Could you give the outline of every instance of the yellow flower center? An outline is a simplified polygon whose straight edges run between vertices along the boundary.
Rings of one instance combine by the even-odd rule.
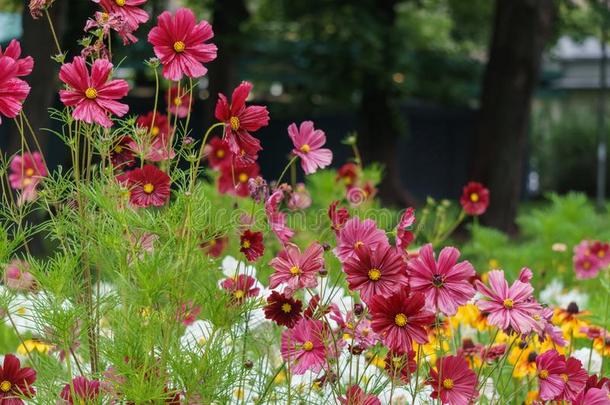
[[[245,296],[245,292],[242,290],[236,290],[234,293],[235,298],[240,299],[244,297]]]
[[[584,261],[583,264],[583,268],[587,270],[591,267],[591,263],[588,261]]]
[[[401,313],[400,313],[395,316],[395,324],[400,327],[404,327],[407,324],[408,320],[407,316],[405,314]]]
[[[370,270],[369,269],[368,275],[369,279],[373,281],[378,281],[381,277],[381,271],[378,269],[374,268]]]
[[[303,144],[300,149],[303,153],[308,153],[311,149],[309,145],[307,144]]]
[[[117,145],[114,150],[117,153],[121,153],[123,151],[123,147],[121,145]]]
[[[240,121],[238,117],[234,116],[233,115],[230,119],[230,125],[232,130],[237,131],[240,127]]]
[[[25,175],[29,177],[33,176],[34,174],[34,169],[30,168],[27,168],[25,171]]]
[[[548,378],[549,374],[548,370],[544,369],[538,373],[539,378],[544,380]]]
[[[563,383],[567,383],[569,379],[568,375],[564,373],[560,375],[562,379],[565,382]]]
[[[178,96],[174,98],[173,102],[175,106],[180,106],[182,103],[181,97]]]
[[[362,241],[357,241],[354,245],[354,249],[357,249],[365,245],[364,244]]]
[[[290,313],[292,309],[292,306],[288,303],[284,303],[283,305],[282,303],[281,310],[285,313]]]
[[[242,247],[246,249],[249,249],[251,246],[251,242],[247,239],[242,242]]]
[[[218,151],[217,149],[216,156],[219,158],[223,158],[225,155],[225,151],[223,149],[219,149]]]
[[[597,254],[598,257],[601,258],[605,257],[605,253],[606,254],[604,250],[599,250]]]
[[[454,387],[454,383],[452,379],[447,378],[443,380],[443,385],[444,389],[449,390],[450,390]]]
[[[474,193],[470,194],[470,199],[471,201],[476,203],[477,202],[478,202],[480,198],[478,194],[477,193]]]
[[[146,183],[143,187],[143,191],[148,194],[152,193],[154,190],[154,185],[150,183]]]
[[[5,380],[0,383],[0,390],[4,392],[8,392],[11,390],[12,386],[11,382]]]
[[[25,178],[22,180],[22,184],[25,188],[25,186],[29,186],[32,182],[32,179],[30,178]]]
[[[123,7],[125,5],[126,1],[127,0],[115,0],[115,2],[118,6]]]
[[[504,308],[505,307],[507,309],[512,309],[514,305],[514,303],[512,299],[508,298],[503,301]]]
[[[151,131],[151,135],[154,137],[156,137],[160,132],[160,131],[159,127],[155,126],[154,126]]]
[[[86,98],[91,99],[96,99],[97,97],[97,90],[94,88],[90,87],[86,89],[85,94]]]
[[[178,53],[184,52],[184,51],[186,47],[185,43],[181,41],[178,41],[173,44],[173,46],[174,50]]]
[[[298,266],[294,266],[289,269],[290,273],[294,276],[298,276],[301,272],[300,268]]]
[[[314,344],[313,346],[313,342],[309,341],[307,341],[303,343],[303,350],[308,351],[309,351],[313,350]]]
[[[245,183],[247,182],[249,178],[248,174],[244,173],[240,173],[242,174],[239,174],[239,180],[241,183]]]

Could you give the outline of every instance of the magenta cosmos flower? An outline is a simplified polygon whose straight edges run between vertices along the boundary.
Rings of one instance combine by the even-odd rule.
[[[149,18],[148,13],[139,7],[145,4],[147,0],[93,0],[94,2],[99,3],[102,8],[109,14],[114,14],[119,15],[131,32],[136,30],[139,26],[139,25],[147,22]]]
[[[415,211],[413,207],[409,207],[403,214],[397,226],[396,231],[396,247],[403,250],[408,248],[408,246],[412,243],[414,239],[414,235],[411,229],[415,222]]]
[[[207,70],[202,64],[214,60],[217,55],[217,48],[215,44],[205,43],[214,36],[211,25],[205,20],[197,24],[194,13],[190,9],[179,8],[173,17],[167,10],[158,17],[158,25],[151,30],[148,36],[148,40],[153,46],[154,52],[163,65],[163,76],[169,80],[178,81],[185,75],[192,78],[197,78],[206,74]]]
[[[0,369],[0,403],[5,404],[17,405],[25,403],[20,399],[21,397],[32,398],[35,394],[35,390],[32,385],[36,380],[36,372],[30,368],[21,368],[20,360],[12,354],[7,354],[4,358],[3,366]]]
[[[89,380],[81,375],[72,379],[72,384],[74,392],[74,396],[73,397],[70,384],[66,384],[59,395],[65,402],[71,404],[69,405],[75,404],[96,403],[99,396],[100,386],[100,382],[96,380]]]
[[[302,318],[292,329],[285,330],[282,334],[281,341],[281,353],[284,360],[290,363],[290,372],[296,375],[300,375],[309,370],[315,373],[320,372],[326,363],[327,351],[326,347],[328,331],[322,321]]]
[[[569,402],[575,400],[578,395],[585,387],[588,377],[587,371],[583,368],[580,360],[571,357],[566,360],[566,365],[562,374],[560,375],[565,384],[562,392],[557,399]]]
[[[258,153],[262,148],[259,140],[253,137],[250,133],[256,131],[262,127],[268,125],[269,119],[269,114],[267,108],[263,106],[246,106],[245,102],[249,95],[252,88],[252,84],[248,82],[242,82],[233,92],[230,105],[225,95],[219,93],[219,98],[215,108],[215,117],[219,120],[225,123],[225,136],[231,151],[238,159],[242,159],[246,161],[254,161],[258,158]]]
[[[221,287],[224,289],[231,295],[231,300],[236,303],[241,304],[248,298],[258,296],[260,289],[257,285],[256,279],[250,275],[241,274],[235,277],[230,277],[221,282]]]
[[[314,129],[314,123],[311,121],[303,121],[297,129],[297,124],[293,123],[288,127],[288,132],[294,146],[293,153],[301,159],[301,165],[305,174],[311,174],[327,166],[331,163],[333,156],[332,151],[326,148],[322,148],[326,141],[326,137],[323,131],[318,129]]]
[[[410,293],[408,286],[406,286],[389,296],[376,295],[369,304],[369,309],[372,319],[371,326],[374,331],[379,334],[384,344],[396,353],[407,353],[412,350],[414,340],[421,345],[429,341],[426,328],[434,322],[435,317],[433,313],[424,309],[425,301],[424,295],[420,293]]]
[[[565,382],[562,376],[565,370],[566,365],[565,358],[555,350],[550,350],[541,354],[536,357],[536,366],[538,375],[539,395],[542,400],[549,401],[555,399],[563,393],[565,386]]]
[[[271,194],[265,203],[265,212],[269,226],[275,235],[282,244],[286,243],[291,239],[295,232],[286,225],[286,214],[280,211],[280,205],[284,198],[284,191],[279,187],[273,194]]]
[[[16,117],[21,111],[23,102],[30,92],[30,86],[24,81],[17,77],[20,69],[19,64],[13,58],[3,55],[0,59],[0,123],[2,122],[1,115],[11,118]]]
[[[355,255],[357,250],[363,247],[367,247],[372,250],[374,250],[381,246],[389,245],[387,237],[384,231],[377,228],[375,221],[368,219],[361,221],[357,216],[348,220],[340,231],[337,242],[337,246],[334,251],[336,256],[343,262],[349,258]]]
[[[364,247],[357,250],[355,255],[345,261],[343,267],[346,274],[350,290],[359,291],[363,301],[369,303],[373,297],[379,294],[386,296],[390,295],[409,283],[406,265],[401,254],[392,247],[387,245],[374,250]]]
[[[437,263],[435,259],[432,244],[427,244],[419,250],[419,257],[409,262],[409,273],[411,290],[418,292],[422,292],[426,297],[428,305],[438,309],[447,316],[454,316],[458,307],[465,304],[475,296],[475,290],[468,280],[475,275],[474,267],[467,261],[457,263],[460,253],[455,247],[446,247],[441,250]]]
[[[297,290],[301,288],[313,288],[317,286],[317,273],[324,267],[323,248],[319,243],[313,242],[305,252],[301,253],[300,249],[295,245],[291,244],[287,244],[283,250],[275,258],[270,261],[269,265],[276,270],[269,278],[270,288],[275,288],[281,284],[285,284],[285,293],[291,295]]]
[[[4,56],[12,59],[17,62],[17,69],[16,76],[26,76],[30,74],[33,70],[34,62],[33,58],[29,56],[21,58],[21,47],[20,42],[13,38],[3,52],[0,46],[0,57]]]
[[[66,106],[75,107],[72,114],[73,118],[91,124],[96,123],[107,128],[112,126],[112,121],[109,117],[109,112],[120,117],[126,114],[129,108],[126,104],[115,101],[127,95],[129,88],[128,83],[124,80],[109,80],[113,66],[107,59],[97,59],[92,66],[90,75],[84,58],[75,56],[72,63],[65,63],[60,70],[60,79],[68,85],[69,89],[60,91],[60,99]]]
[[[474,281],[477,288],[484,296],[483,299],[478,300],[477,305],[482,312],[488,313],[488,323],[504,330],[511,328],[520,333],[527,334],[538,325],[533,316],[540,311],[540,306],[536,301],[532,299],[533,291],[533,287],[528,283],[524,283],[517,280],[509,287],[504,275],[504,272],[500,270],[492,270],[489,274],[489,288],[478,280]]]
[[[468,366],[467,361],[463,358],[455,356],[447,356],[437,360],[435,369],[430,369],[430,378],[427,383],[432,387],[433,392],[430,396],[435,399],[440,397],[442,404],[461,405],[469,405],[478,397],[478,393],[476,389],[477,381],[477,376]]]
[[[160,206],[164,205],[169,199],[170,195],[170,177],[164,172],[153,165],[145,165],[141,168],[138,168],[131,171],[127,174],[127,182],[130,193],[130,203],[137,207]]]

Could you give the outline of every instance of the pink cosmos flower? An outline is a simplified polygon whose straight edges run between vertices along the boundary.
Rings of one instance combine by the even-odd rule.
[[[585,369],[583,368],[580,360],[571,357],[566,360],[565,371],[560,375],[565,384],[562,392],[558,398],[559,400],[563,400],[568,402],[573,401],[576,397],[584,388],[588,378],[588,375]]]
[[[195,304],[190,300],[181,305],[180,309],[177,311],[176,320],[180,322],[186,326],[192,325],[197,319],[202,310],[201,306]]]
[[[339,402],[344,405],[381,405],[379,398],[374,395],[370,394],[366,394],[358,385],[353,385],[348,388],[344,397],[339,397]]]
[[[192,78],[197,78],[205,75],[207,70],[202,64],[216,59],[217,51],[216,45],[206,42],[214,36],[211,25],[206,21],[202,21],[197,25],[194,13],[190,9],[179,8],[173,17],[167,10],[158,17],[158,24],[149,32],[148,40],[153,46],[155,54],[160,60],[163,66],[163,76],[169,80],[178,81],[185,75]]]
[[[12,58],[7,56],[2,56],[0,59],[0,125],[2,122],[1,115],[11,118],[16,117],[22,109],[22,103],[28,95],[30,91],[30,86],[24,81],[17,78],[20,71],[20,64]]]
[[[409,245],[413,242],[414,236],[410,229],[415,222],[415,211],[413,207],[409,207],[403,214],[396,229],[396,247],[402,250],[407,249]]]
[[[500,270],[492,270],[489,274],[489,288],[478,280],[475,281],[476,289],[483,294],[484,298],[477,301],[477,305],[481,311],[489,314],[487,320],[489,324],[494,325],[504,330],[511,328],[520,333],[528,333],[537,326],[533,316],[540,309],[540,305],[532,299],[533,291],[533,287],[528,283],[524,283],[517,280],[509,287],[504,275],[504,272]]]
[[[411,294],[407,285],[402,288],[389,296],[380,295],[374,296],[369,304],[369,309],[372,319],[371,326],[375,332],[379,334],[384,344],[394,351],[400,353],[407,353],[412,350],[414,340],[421,345],[428,342],[427,328],[434,322],[435,315],[431,312],[424,309],[425,303],[425,296],[419,292]]]
[[[126,104],[119,103],[117,100],[127,95],[129,88],[128,83],[124,80],[109,80],[113,67],[112,63],[104,59],[98,59],[93,63],[90,74],[84,59],[80,57],[75,57],[72,63],[65,63],[60,70],[60,79],[69,86],[69,90],[60,90],[60,99],[66,106],[75,107],[72,114],[73,118],[91,124],[96,123],[107,128],[112,126],[112,121],[107,114],[114,114],[120,117],[126,114],[129,108]]]
[[[603,386],[602,388],[592,388],[588,390],[581,395],[575,400],[573,401],[572,405],[610,405],[610,393],[607,387]]]
[[[283,190],[278,188],[267,200],[265,203],[265,211],[269,225],[271,229],[283,245],[291,239],[295,232],[286,225],[286,214],[280,211],[279,210],[279,206],[284,197]]]
[[[478,393],[476,389],[477,383],[477,376],[468,366],[467,361],[463,358],[455,356],[447,356],[437,360],[435,369],[430,369],[430,379],[427,383],[432,387],[433,391],[431,397],[435,399],[440,397],[442,404],[461,405],[469,405],[478,397]]]
[[[267,108],[263,106],[246,106],[245,102],[249,95],[252,88],[252,84],[248,82],[242,82],[233,92],[230,105],[225,95],[219,94],[219,98],[215,108],[215,117],[219,120],[225,123],[225,138],[228,143],[231,150],[238,159],[242,159],[248,161],[254,161],[258,158],[258,153],[262,148],[259,140],[253,137],[250,133],[258,130],[262,127],[268,125],[269,119],[269,114]]]
[[[439,310],[447,316],[454,316],[458,307],[465,304],[475,296],[475,290],[468,280],[475,275],[474,267],[467,261],[457,263],[460,253],[455,247],[446,247],[442,249],[438,258],[438,263],[435,259],[432,244],[427,244],[419,250],[419,257],[410,261],[408,266],[409,270],[410,284],[413,291],[422,292],[426,297],[428,305]]]
[[[145,4],[147,0],[92,0],[99,4],[107,14],[117,14],[124,20],[130,31],[136,31],[139,25],[147,22],[149,18],[148,13],[140,8],[138,7]]]
[[[566,366],[565,358],[555,350],[550,350],[541,354],[536,357],[536,364],[538,376],[539,390],[539,395],[542,400],[549,401],[555,399],[563,393],[565,386],[565,382],[562,376]]]
[[[326,137],[323,131],[318,129],[314,129],[314,123],[311,121],[305,121],[301,123],[299,129],[294,122],[288,128],[288,132],[294,146],[293,153],[301,159],[301,165],[305,174],[311,174],[327,166],[331,163],[333,156],[332,151],[326,148],[322,148],[326,141]]]
[[[192,92],[187,91],[184,87],[175,86],[171,86],[168,90],[166,100],[168,100],[168,110],[170,113],[175,115],[179,118],[183,118],[187,117],[191,109],[193,102]]]
[[[37,19],[41,17],[42,15],[42,10],[46,9],[46,8],[50,7],[54,0],[30,0],[29,5],[30,13],[33,19]]]
[[[297,183],[288,200],[287,205],[290,210],[294,211],[307,209],[312,204],[312,200],[311,195],[307,189],[304,183]]]
[[[13,189],[22,191],[18,199],[18,204],[22,204],[27,201],[33,201],[37,196],[37,187],[43,177],[47,176],[47,170],[41,155],[38,151],[31,153],[27,152],[22,155],[15,155],[12,159],[10,165],[10,173],[8,177],[10,184]]]
[[[586,279],[595,278],[599,273],[602,268],[608,265],[608,260],[610,256],[607,252],[607,247],[599,241],[594,241],[584,240],[574,247],[573,263],[577,279]]]
[[[104,43],[103,39],[108,38],[111,30],[116,31],[122,39],[124,45],[137,42],[138,38],[133,35],[133,31],[127,23],[122,15],[117,13],[95,12],[94,18],[89,18],[86,22],[84,29],[85,33],[92,30],[101,29],[103,35],[102,40],[98,40],[81,51],[81,56],[86,59],[90,55],[95,53],[106,59],[110,58],[109,52]]]
[[[349,258],[343,263],[343,268],[347,276],[347,280],[350,290],[359,291],[361,297],[364,302],[369,303],[374,296],[380,294],[386,296],[390,295],[409,283],[407,275],[407,268],[402,256],[393,247],[386,245],[374,250],[364,247],[356,250],[356,255]]]
[[[5,56],[11,58],[17,62],[17,69],[16,76],[27,76],[33,71],[34,61],[31,56],[24,57],[26,58],[21,58],[21,47],[20,42],[13,38],[3,52],[0,46],[0,57]]]
[[[334,250],[335,255],[343,262],[349,258],[355,256],[357,250],[363,247],[368,247],[371,251],[383,246],[389,245],[387,237],[384,231],[377,228],[376,223],[370,219],[366,219],[362,222],[359,218],[355,217],[348,220],[339,233],[337,242],[337,246]]]
[[[292,295],[297,290],[301,288],[313,288],[317,286],[317,273],[324,267],[323,248],[319,243],[313,242],[303,254],[296,245],[289,244],[268,264],[276,270],[270,277],[269,282],[269,287],[273,289],[282,284],[286,285],[284,291],[287,295]]]
[[[4,272],[3,281],[8,288],[20,291],[29,291],[35,286],[36,282],[35,278],[29,271],[29,263],[19,259],[13,259],[7,266]]]
[[[300,375],[309,370],[315,373],[320,372],[326,363],[327,352],[326,343],[328,331],[322,321],[302,318],[292,329],[285,330],[282,334],[281,341],[281,351],[282,357],[285,361],[290,362],[290,372],[296,375]]]

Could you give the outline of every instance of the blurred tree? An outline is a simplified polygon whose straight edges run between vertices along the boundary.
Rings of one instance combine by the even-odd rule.
[[[531,98],[537,83],[543,51],[551,38],[557,15],[555,0],[496,0],[493,36],[489,53],[489,59],[484,76],[478,129],[475,136],[475,152],[472,164],[472,174],[474,179],[482,181],[490,189],[492,202],[484,219],[484,223],[506,231],[515,231],[515,218],[522,188],[530,111]]]

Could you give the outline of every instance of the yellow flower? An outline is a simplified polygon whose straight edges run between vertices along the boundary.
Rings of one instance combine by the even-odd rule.
[[[21,344],[17,348],[17,353],[25,356],[29,353],[36,351],[42,354],[48,354],[52,347],[45,343],[35,339],[27,339]]]
[[[477,306],[470,303],[459,307],[457,313],[450,320],[452,326],[457,329],[460,324],[466,325],[476,329],[482,331],[486,330],[488,326],[486,319],[481,313]]]
[[[538,391],[529,391],[526,397],[525,404],[528,405],[532,405],[535,401],[539,400],[539,395]]]
[[[553,324],[559,325],[563,333],[565,339],[582,338],[587,335],[580,330],[589,325],[589,322],[582,318],[590,314],[588,311],[579,311],[577,305],[572,303],[568,307],[568,309],[555,308],[552,320]]]
[[[536,375],[536,359],[538,352],[536,349],[535,344],[528,344],[523,341],[519,341],[518,344],[514,344],[508,357],[509,364],[513,365],[513,377],[521,379],[528,376],[532,377]]]

